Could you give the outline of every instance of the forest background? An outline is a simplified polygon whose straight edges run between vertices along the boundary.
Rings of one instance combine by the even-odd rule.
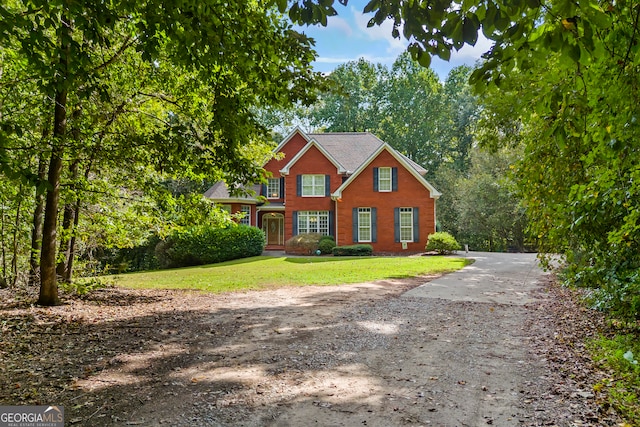
[[[327,17],[337,13],[332,0],[252,2],[227,8],[213,1],[196,4],[183,0],[168,8],[160,1],[81,2],[9,1],[0,6],[1,73],[0,78],[0,164],[2,175],[0,230],[2,284],[7,287],[29,282],[40,287],[39,304],[56,304],[58,280],[72,281],[75,260],[83,261],[76,273],[85,275],[107,250],[140,245],[150,238],[196,223],[224,224],[229,220],[202,200],[201,193],[213,181],[249,182],[261,179],[260,166],[274,145],[270,127],[302,120],[314,129],[333,131],[371,131],[429,170],[428,178],[445,194],[439,202],[440,227],[475,249],[520,250],[530,245],[545,253],[562,253],[569,264],[563,279],[590,288],[595,306],[635,320],[640,306],[638,176],[638,26],[640,7],[633,2],[581,1],[516,1],[437,2],[427,8],[422,2],[370,1],[364,10],[374,13],[370,26],[393,21],[392,36],[409,39],[408,51],[389,68],[361,61],[345,64],[328,77],[312,72],[313,41],[293,29],[292,24],[326,24]],[[427,67],[434,55],[447,60],[452,50],[477,42],[479,31],[495,44],[475,69],[457,68],[441,83]]]

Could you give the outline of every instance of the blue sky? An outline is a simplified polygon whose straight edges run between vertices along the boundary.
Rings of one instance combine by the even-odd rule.
[[[362,14],[362,10],[369,0],[349,0],[348,6],[342,6],[337,0],[333,3],[339,15],[328,18],[328,23],[327,27],[317,26],[302,27],[298,29],[316,40],[315,49],[319,55],[314,65],[314,70],[322,72],[330,72],[338,65],[363,57],[370,62],[379,63],[390,66],[393,62],[406,48],[408,41],[404,39],[395,39],[391,36],[392,24],[389,20],[381,26],[366,27],[373,14]],[[431,67],[443,81],[451,68],[462,64],[473,65],[480,55],[489,49],[490,44],[481,34],[475,47],[465,46],[458,53],[454,50],[450,61],[446,62],[434,57]]]

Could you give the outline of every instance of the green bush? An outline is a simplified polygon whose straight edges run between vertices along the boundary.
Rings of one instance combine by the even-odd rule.
[[[333,236],[330,236],[326,235],[321,237],[318,244],[318,248],[321,252],[323,254],[331,254],[333,250],[336,246],[336,244]]]
[[[586,251],[569,250],[565,252],[566,258],[566,265],[560,270],[559,275],[566,285],[588,288],[587,300],[593,308],[606,312],[621,320],[634,322],[640,319],[640,256],[633,247],[620,247],[620,245],[608,245],[604,248],[593,247]]]
[[[318,250],[320,241],[324,236],[318,233],[303,233],[292,237],[285,242],[285,253],[308,255],[314,254],[316,250]]]
[[[259,228],[243,225],[238,225],[225,228],[215,228],[211,226],[197,226],[181,231],[176,231],[156,246],[155,253],[161,268],[171,268],[216,263],[236,259],[260,255],[263,251],[265,246],[265,238],[263,233]]]
[[[426,246],[426,251],[435,251],[439,254],[450,254],[456,251],[462,249],[460,245],[452,235],[446,232],[437,232],[428,236],[428,240]]]
[[[358,245],[337,246],[333,248],[332,252],[334,256],[371,256],[373,252],[373,247],[368,244],[356,244]]]
[[[95,290],[105,288],[111,285],[102,281],[97,278],[92,278],[90,279],[84,279],[76,280],[70,283],[61,282],[59,285],[60,289],[64,292],[78,296],[83,296]]]

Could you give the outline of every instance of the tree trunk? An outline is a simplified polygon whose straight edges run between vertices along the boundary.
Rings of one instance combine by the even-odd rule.
[[[77,205],[78,196],[75,195],[73,203],[70,202],[65,204],[62,225],[62,236],[60,240],[60,246],[59,251],[63,256],[58,263],[56,271],[58,276],[66,283],[70,283],[71,279],[71,274],[67,271],[71,256],[72,256],[70,242],[75,232],[75,227],[74,227],[76,215],[75,208]],[[78,168],[79,160],[75,160],[70,167],[72,184],[72,189],[76,189],[75,181],[78,179]]]
[[[35,199],[35,207],[33,217],[32,231],[29,278],[29,284],[34,286],[38,284],[39,274],[39,259],[42,241],[42,234],[44,211],[44,194],[37,189]],[[46,178],[47,166],[45,159],[41,156],[39,160],[38,175],[38,181],[43,183]]]
[[[7,279],[6,250],[5,227],[5,210],[1,208],[0,219],[0,237],[2,264],[2,274],[0,277],[0,288],[5,288],[9,285],[7,285]]]
[[[20,183],[18,193],[17,202],[15,218],[13,235],[12,250],[13,254],[11,264],[11,285],[14,286],[16,285],[18,277],[18,268],[19,234],[21,219],[21,214],[22,202],[23,198],[22,193],[23,186]]]
[[[73,264],[75,256],[76,233],[74,232],[70,239],[68,251],[69,255],[67,262],[65,273],[63,280],[70,284],[73,273]],[[74,231],[78,229],[80,206],[81,202],[78,196],[76,203],[74,211],[73,228]]]
[[[62,150],[59,145],[53,149],[50,161],[48,176],[48,181],[51,187],[47,192],[44,216],[41,257],[40,258],[40,293],[38,303],[39,305],[50,306],[59,304],[56,270],[56,250],[57,224],[60,182],[62,167]],[[64,130],[65,123],[64,112],[59,114],[58,110],[63,108],[59,107],[58,99],[66,103],[66,93],[61,93],[56,96],[56,123],[54,129],[54,140],[60,127]],[[59,122],[62,117],[63,121]]]
[[[63,15],[61,19],[60,46],[60,60],[59,69],[61,76],[56,82],[53,134],[52,149],[48,172],[48,179],[49,187],[47,191],[43,226],[42,247],[40,261],[40,291],[38,305],[50,306],[60,304],[58,293],[56,270],[56,253],[57,223],[61,176],[63,161],[63,142],[66,136],[67,116],[67,99],[69,80],[69,73],[68,69],[70,52],[71,28],[69,18]]]
[[[74,216],[74,205],[68,202],[64,207],[63,221],[61,225],[62,235],[60,239],[60,243],[59,252],[62,256],[57,265],[56,270],[57,276],[63,280],[61,281],[68,283],[66,279],[67,275],[66,268],[70,254],[69,253],[69,244],[73,231],[72,227]]]

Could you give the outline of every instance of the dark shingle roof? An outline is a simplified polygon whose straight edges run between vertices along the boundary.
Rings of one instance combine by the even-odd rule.
[[[384,142],[374,135],[368,132],[338,132],[334,133],[312,133],[307,135],[315,140],[338,162],[351,174],[366,162],[372,154],[382,146]],[[419,173],[422,175],[426,173],[425,169],[407,157],[399,153],[401,157]]]
[[[227,186],[222,180],[216,183],[204,193],[204,196],[210,199],[215,200],[233,199],[240,200],[255,201],[257,197],[244,195],[232,196],[230,195],[229,190]],[[260,185],[253,185],[248,188],[254,191],[257,196],[260,191]]]
[[[354,172],[357,169],[379,148],[385,143],[371,133],[365,132],[354,132],[352,133],[322,133],[308,134],[309,137],[315,140],[337,161],[350,173]]]

